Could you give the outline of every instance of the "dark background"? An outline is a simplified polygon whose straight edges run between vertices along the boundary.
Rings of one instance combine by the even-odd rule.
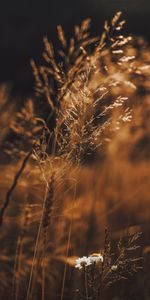
[[[62,24],[68,37],[72,34],[73,26],[78,23],[83,19],[88,17],[92,18],[92,32],[97,34],[101,32],[105,19],[110,19],[117,10],[122,10],[123,14],[127,21],[126,28],[126,32],[145,36],[148,41],[150,41],[150,33],[149,29],[150,21],[150,0],[65,0],[57,0],[53,1],[49,0],[6,0],[1,3],[0,16],[0,83],[4,82],[11,85],[14,92],[26,95],[33,92],[33,79],[32,70],[30,66],[30,59],[33,58],[39,62],[41,56],[42,46],[42,39],[44,35],[48,35],[49,39],[56,43],[56,27],[58,24]]]

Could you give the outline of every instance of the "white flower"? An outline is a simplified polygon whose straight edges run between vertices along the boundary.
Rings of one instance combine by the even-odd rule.
[[[116,265],[112,265],[111,269],[112,271],[116,271],[118,268],[118,266]]]
[[[82,269],[84,267],[86,267],[95,263],[97,264],[98,263],[102,263],[103,261],[103,256],[100,254],[95,254],[88,256],[89,257],[85,256],[84,256],[80,258],[76,259],[75,264],[75,268]]]
[[[82,269],[84,267],[86,267],[92,264],[92,262],[91,262],[89,257],[84,256],[82,257],[77,259],[75,263],[75,268]]]
[[[94,254],[96,255],[92,255],[88,258],[90,258],[91,263],[97,263],[95,264],[99,263],[102,263],[103,261],[103,256],[100,254]]]

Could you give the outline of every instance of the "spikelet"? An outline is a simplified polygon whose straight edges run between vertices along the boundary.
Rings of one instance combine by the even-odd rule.
[[[51,177],[49,184],[48,182],[48,187],[47,194],[44,205],[43,218],[42,222],[43,230],[43,238],[45,244],[46,242],[48,228],[50,224],[52,209],[53,209],[54,193],[54,173]]]

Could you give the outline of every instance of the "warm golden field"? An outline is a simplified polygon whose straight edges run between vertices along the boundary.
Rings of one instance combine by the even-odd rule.
[[[17,99],[10,100],[5,87],[1,87],[0,98],[2,105],[0,120],[1,135],[0,140],[1,147],[0,174],[1,231],[0,274],[1,281],[0,290],[0,299],[53,300],[77,300],[81,299],[92,300],[150,300],[149,284],[150,248],[149,240],[150,232],[149,222],[150,216],[149,204],[150,170],[149,154],[150,150],[149,140],[150,128],[149,110],[150,98],[150,49],[142,38],[123,37],[120,32],[124,23],[119,12],[110,23],[105,23],[102,38],[91,38],[89,34],[89,21],[84,21],[81,26],[75,28],[75,37],[68,46],[62,29],[58,26],[58,34],[61,45],[59,53],[61,58],[54,57],[52,45],[44,38],[43,66],[39,67],[32,61],[36,92],[40,98],[28,99],[17,109]],[[93,253],[99,253],[102,257],[101,265],[87,266],[80,270],[75,267],[76,259],[83,256],[89,256]],[[56,63],[57,59],[63,61],[61,65]],[[131,235],[134,241],[130,246]]]

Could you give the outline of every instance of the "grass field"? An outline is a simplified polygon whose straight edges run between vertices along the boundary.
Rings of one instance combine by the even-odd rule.
[[[58,50],[44,36],[43,65],[39,67],[33,59],[31,63],[35,78],[35,98],[26,100],[18,109],[16,99],[10,99],[7,87],[2,86],[0,92],[1,109],[0,118],[1,137],[0,182],[0,224],[0,265],[0,299],[6,299],[77,300],[81,299],[92,300],[150,300],[149,282],[150,250],[149,238],[150,234],[149,188],[150,184],[149,169],[149,160],[150,146],[149,142],[150,124],[149,117],[150,87],[150,49],[142,38],[123,36],[121,32],[125,22],[119,11],[110,22],[105,22],[102,37],[90,37],[90,20],[83,21],[81,25],[75,27],[74,36],[70,41],[66,40],[62,27],[57,27],[60,46]]]

